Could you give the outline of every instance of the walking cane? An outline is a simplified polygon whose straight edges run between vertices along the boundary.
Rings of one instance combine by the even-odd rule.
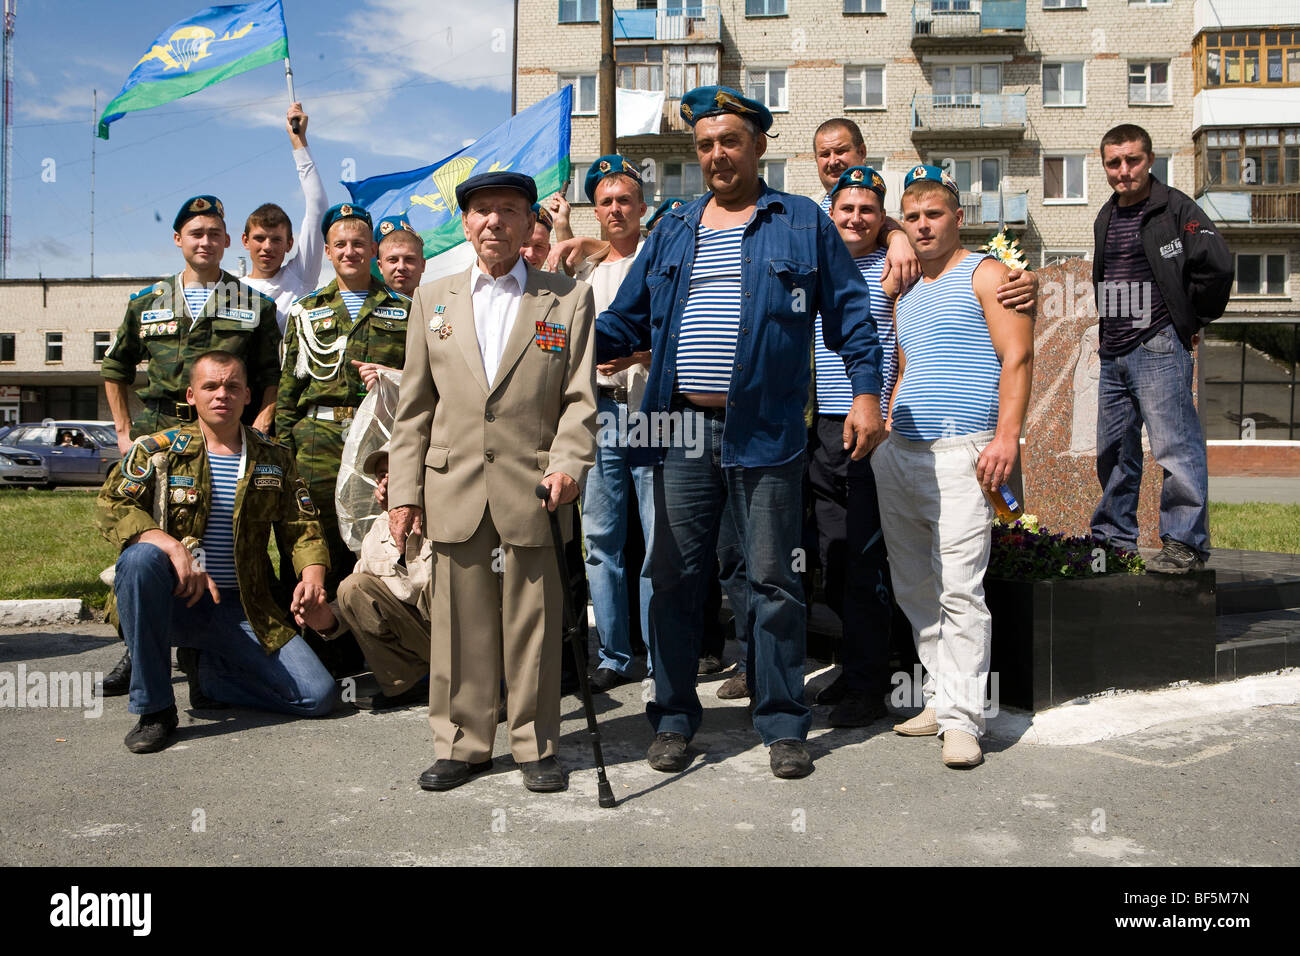
[[[598,803],[601,808],[615,808],[616,801],[607,778],[592,695],[589,686],[584,655],[581,647],[577,613],[573,605],[569,584],[570,580],[557,513],[548,509],[548,516],[559,570],[564,591],[563,610],[564,639],[570,643],[576,666],[598,780]],[[544,485],[539,484],[534,492],[544,503],[549,497],[549,489]]]

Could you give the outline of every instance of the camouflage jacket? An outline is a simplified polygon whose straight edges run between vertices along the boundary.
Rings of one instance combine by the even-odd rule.
[[[108,380],[130,384],[135,381],[137,365],[147,358],[148,384],[139,394],[141,400],[161,400],[184,403],[190,365],[201,353],[220,348],[242,358],[248,367],[249,384],[257,405],[264,389],[278,384],[280,337],[274,301],[223,271],[217,286],[199,316],[192,318],[185,300],[179,275],[164,278],[132,295],[123,320],[103,358],[101,375]]]
[[[268,554],[269,535],[273,526],[282,555],[291,551],[295,572],[300,576],[304,567],[319,564],[328,568],[329,559],[315,507],[287,449],[250,428],[243,427],[245,469],[237,485],[234,524],[235,565],[241,600],[247,619],[269,654],[296,636],[297,628],[272,597],[273,573]],[[96,525],[105,538],[121,549],[138,534],[158,527],[193,550],[201,544],[211,504],[208,456],[199,422],[140,438],[109,474],[96,501]]]
[[[354,321],[351,317],[336,281],[301,298],[290,308],[285,333],[285,353],[277,400],[276,437],[293,447],[292,427],[303,418],[309,405],[356,407],[366,395],[366,388],[353,361],[377,363],[400,370],[404,364],[407,323],[411,300],[372,277],[369,292]]]

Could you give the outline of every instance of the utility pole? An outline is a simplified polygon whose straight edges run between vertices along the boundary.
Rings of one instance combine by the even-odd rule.
[[[3,27],[3,124],[0,130],[0,209],[0,228],[3,234],[0,240],[0,278],[6,278],[11,238],[12,119],[13,97],[13,66],[12,47],[16,14],[16,0],[5,0]]]
[[[600,24],[601,28],[601,55],[598,78],[599,92],[599,132],[601,154],[612,154],[616,152],[616,103],[615,66],[613,36],[613,0],[601,0]]]
[[[89,230],[90,250],[90,277],[94,279],[95,271],[94,264],[95,244],[94,235],[95,213],[95,172],[98,110],[97,105],[97,88],[92,92],[91,143],[90,186],[90,226]]]

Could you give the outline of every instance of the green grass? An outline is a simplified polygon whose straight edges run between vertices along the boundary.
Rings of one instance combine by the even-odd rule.
[[[96,489],[45,491],[2,489],[0,493],[0,599],[45,598],[83,598],[91,608],[101,607],[109,590],[98,578],[99,572],[116,560],[116,551],[95,529],[92,522]]]
[[[1287,553],[1297,553],[1300,549],[1300,504],[1247,503],[1243,504],[1212,503],[1208,506],[1212,548],[1238,549]]]

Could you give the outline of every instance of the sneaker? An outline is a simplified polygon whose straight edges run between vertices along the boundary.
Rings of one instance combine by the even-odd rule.
[[[786,779],[794,779],[806,777],[813,772],[813,761],[804,743],[794,739],[782,739],[774,742],[770,748],[770,767],[776,777]]]
[[[137,724],[124,738],[124,743],[129,750],[136,754],[152,753],[165,749],[178,725],[177,709],[174,704],[166,709],[149,714],[141,715]]]
[[[708,654],[700,658],[698,664],[698,675],[709,675],[720,672],[724,666],[721,656]]]
[[[888,714],[882,698],[869,694],[858,692],[849,692],[831,711],[828,718],[829,725],[833,727],[867,727]]]
[[[977,738],[968,732],[957,730],[946,730],[943,735],[942,762],[950,768],[972,768],[983,762],[982,752]]]
[[[934,707],[926,707],[918,714],[908,720],[893,726],[894,732],[904,736],[932,736],[938,733],[938,727],[936,713]]]
[[[1146,563],[1146,570],[1153,573],[1172,574],[1182,574],[1203,569],[1205,565],[1204,559],[1188,545],[1167,537],[1160,552]]]
[[[687,748],[688,740],[681,734],[669,732],[657,733],[647,752],[647,761],[652,768],[662,772],[675,773],[683,770],[691,763]]]
[[[742,672],[733,676],[721,684],[716,691],[716,695],[719,699],[728,700],[752,697],[752,693],[747,680],[747,674]]]

